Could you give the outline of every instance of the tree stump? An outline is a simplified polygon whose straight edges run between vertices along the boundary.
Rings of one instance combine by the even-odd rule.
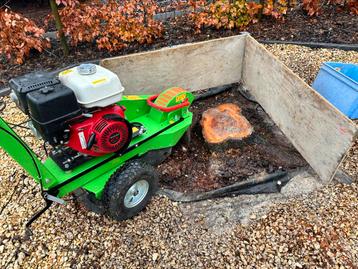
[[[241,109],[237,105],[230,103],[226,103],[218,106],[207,110],[202,114],[202,118],[200,122],[202,129],[202,133],[205,140],[210,149],[217,150],[225,148],[237,146],[241,146],[247,142],[247,138],[249,138],[253,132],[253,128],[246,118],[241,114]]]

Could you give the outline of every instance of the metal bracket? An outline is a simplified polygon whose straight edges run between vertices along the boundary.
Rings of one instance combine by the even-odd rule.
[[[49,194],[48,193],[44,193],[44,195],[43,195],[45,200],[47,200],[63,205],[67,204],[66,203],[63,199],[57,197]]]
[[[65,201],[64,200],[57,197],[49,194],[46,192],[44,192],[42,196],[46,203],[44,207],[33,215],[31,217],[26,223],[24,227],[29,228],[34,221],[36,220],[44,213],[49,209],[54,202],[57,203],[64,205],[65,203]]]

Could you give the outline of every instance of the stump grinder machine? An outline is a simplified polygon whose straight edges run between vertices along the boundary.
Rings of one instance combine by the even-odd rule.
[[[88,208],[96,212],[105,214],[117,220],[131,218],[144,208],[158,187],[158,176],[153,166],[163,161],[170,153],[171,149],[180,139],[192,123],[192,114],[188,109],[195,97],[189,92],[177,87],[167,89],[160,94],[151,96],[141,95],[122,95],[124,89],[117,75],[101,66],[93,64],[83,64],[55,74],[43,72],[32,73],[12,79],[9,83],[12,91],[10,95],[22,112],[29,117],[28,126],[36,137],[44,141],[47,157],[41,159],[15,132],[4,119],[0,118],[0,146],[15,160],[40,184],[43,198],[46,202],[45,207],[38,212],[27,222],[27,227],[54,203],[64,204],[63,197],[71,193],[78,197]]]

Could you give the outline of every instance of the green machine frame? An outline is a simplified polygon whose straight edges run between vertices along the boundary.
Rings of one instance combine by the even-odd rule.
[[[180,92],[175,95],[163,106],[159,106],[161,96],[173,88],[164,91],[160,96],[136,95],[124,96],[118,104],[126,108],[126,119],[130,122],[137,122],[144,126],[146,130],[142,135],[133,138],[129,145],[125,150],[102,156],[93,158],[70,171],[64,171],[49,157],[42,162],[39,158],[33,151],[1,117],[0,120],[0,146],[32,176],[41,186],[43,196],[47,203],[47,208],[42,209],[45,211],[52,203],[52,201],[62,201],[61,198],[79,188],[83,188],[89,192],[93,193],[97,199],[101,198],[106,184],[112,174],[129,160],[133,158],[138,158],[150,151],[171,147],[177,144],[180,139],[192,123],[192,113],[187,109],[194,99],[194,96],[189,92]],[[50,202],[47,196],[55,197]],[[152,101],[156,99],[154,103]]]

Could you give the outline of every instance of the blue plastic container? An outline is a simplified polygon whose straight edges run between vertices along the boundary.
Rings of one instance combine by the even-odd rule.
[[[358,118],[358,64],[350,64],[335,62],[327,62],[322,65],[320,70],[312,86],[316,90],[343,113],[353,120]]]

